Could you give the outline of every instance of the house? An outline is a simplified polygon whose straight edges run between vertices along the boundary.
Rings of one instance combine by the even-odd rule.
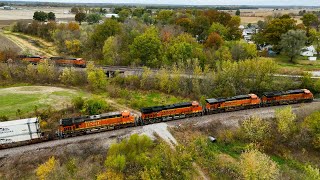
[[[303,56],[307,57],[311,57],[317,54],[317,52],[314,46],[312,44],[311,46],[305,47],[301,50],[300,55]]]
[[[3,9],[6,10],[14,10],[16,8],[9,6],[3,6]]]
[[[106,14],[105,17],[108,18],[113,18],[111,17],[119,18],[119,15],[117,14]]]
[[[245,41],[248,42],[252,41],[252,35],[255,34],[255,29],[249,28],[245,28],[247,29],[243,29],[242,35]]]

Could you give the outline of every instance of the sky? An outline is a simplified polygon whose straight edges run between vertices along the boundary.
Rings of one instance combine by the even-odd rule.
[[[291,6],[320,6],[320,0],[32,0],[31,1],[42,2],[56,2],[77,3],[130,3],[151,4],[169,4],[196,5],[270,5]],[[29,1],[31,0],[17,0],[18,1]],[[8,0],[11,1],[13,0]]]

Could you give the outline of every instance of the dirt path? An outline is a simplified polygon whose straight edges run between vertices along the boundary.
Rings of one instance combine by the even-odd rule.
[[[15,33],[13,33],[6,31],[1,32],[1,34],[9,39],[22,49],[22,51],[35,55],[48,56],[54,56],[55,52],[51,52],[50,47],[54,46],[47,43],[46,44],[39,40],[31,37],[32,36],[21,35],[26,38],[26,39],[19,37],[19,35]],[[34,45],[34,42],[35,42],[37,41],[41,47],[41,48]],[[38,42],[42,42],[42,43],[40,43]]]

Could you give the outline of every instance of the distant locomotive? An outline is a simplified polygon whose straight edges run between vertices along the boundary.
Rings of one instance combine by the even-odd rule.
[[[133,126],[141,126],[149,124],[191,117],[223,112],[254,108],[258,108],[264,106],[274,106],[283,104],[287,104],[308,102],[312,102],[314,98],[312,93],[306,89],[271,92],[263,93],[261,98],[254,94],[242,95],[225,98],[218,98],[206,99],[206,104],[204,108],[197,101],[180,103],[162,106],[157,106],[142,108],[141,111],[141,116],[135,115],[128,111],[106,113],[97,115],[89,116],[76,117],[61,119],[57,134],[57,138],[62,138],[86,134],[89,132],[97,132]],[[6,134],[2,133],[0,141],[0,148],[7,148],[12,146],[7,144],[24,141],[27,139],[28,143],[34,143],[53,139],[44,133],[41,133],[38,120],[34,117],[32,121],[18,120],[22,127],[37,127],[34,132],[29,129],[28,134],[18,134],[20,133]],[[9,129],[9,124],[13,130],[14,128],[20,126],[14,121],[9,122],[0,122],[0,131]]]

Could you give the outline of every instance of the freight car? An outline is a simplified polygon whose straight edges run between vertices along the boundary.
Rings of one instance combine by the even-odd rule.
[[[268,106],[285,104],[289,104],[307,102],[312,102],[314,98],[313,94],[308,90],[306,89],[298,89],[298,90],[278,91],[273,92],[269,92],[263,93],[263,95],[261,99],[262,101],[262,105],[264,106]]]
[[[219,98],[215,99],[215,98],[210,99],[206,99],[206,105],[204,111],[207,114],[217,113],[221,112],[237,110],[245,109],[250,108],[256,108],[260,106],[261,101],[259,97],[257,95],[253,94],[250,94],[246,95],[242,95],[226,98]]]
[[[203,113],[203,109],[201,105],[196,101],[192,101],[194,102],[187,102],[169,105],[163,106],[158,106],[143,108],[141,109],[141,113],[140,124],[142,125],[159,122],[171,120],[178,119],[195,116],[201,116]]]
[[[98,115],[80,117],[61,119],[57,135],[62,138],[66,137],[79,135],[81,134],[85,134],[91,131],[100,131],[125,127],[134,126],[136,125],[136,118],[133,114],[128,111],[124,111],[120,112],[116,112],[106,113]]]
[[[15,120],[12,121],[0,122],[0,148],[5,148],[12,147],[17,145],[21,145],[33,143],[37,142],[42,141],[44,137],[42,132],[41,132],[38,118],[31,118],[27,119]]]

